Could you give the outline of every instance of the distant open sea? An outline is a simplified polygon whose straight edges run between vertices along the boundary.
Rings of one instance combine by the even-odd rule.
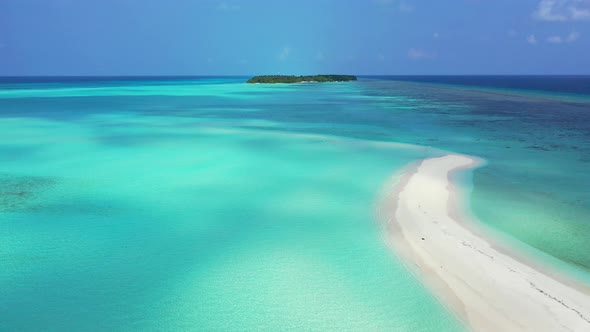
[[[0,331],[258,330],[459,331],[466,327],[417,280],[385,244],[373,210],[387,180],[410,163],[452,151],[484,158],[488,163],[463,180],[470,189],[470,209],[494,235],[542,263],[590,285],[590,76],[369,76],[356,82],[279,85],[249,85],[244,77],[52,77],[0,78]]]

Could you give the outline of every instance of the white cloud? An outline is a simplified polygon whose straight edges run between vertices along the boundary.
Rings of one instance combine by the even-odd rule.
[[[223,11],[236,11],[240,9],[241,7],[238,5],[234,4],[230,4],[226,2],[221,2],[217,7],[218,10]]]
[[[549,22],[560,22],[584,20],[590,20],[590,0],[541,0],[538,5],[536,10],[533,13],[533,17],[538,20]]]
[[[542,0],[539,4],[537,10],[533,13],[533,17],[539,20],[546,21],[564,21],[568,18],[562,14],[558,14],[556,9],[558,0]]]
[[[410,48],[407,53],[408,57],[413,60],[428,59],[432,59],[436,57],[436,55],[435,54],[431,54],[419,49],[414,48]]]
[[[527,36],[527,41],[528,43],[533,45],[537,44],[537,40],[535,35],[534,34]]]
[[[580,37],[580,34],[576,31],[575,30],[566,35],[567,36],[559,35],[551,35],[546,38],[546,42],[553,44],[572,43],[576,42]],[[537,44],[539,41],[535,35],[533,34],[532,34],[527,37],[527,42],[530,44]]]
[[[291,53],[291,48],[287,46],[284,46],[278,56],[279,60],[281,60],[283,61],[288,59]]]
[[[573,20],[586,20],[590,19],[590,6],[587,1],[586,4],[586,8],[582,8],[570,7],[569,9]]]

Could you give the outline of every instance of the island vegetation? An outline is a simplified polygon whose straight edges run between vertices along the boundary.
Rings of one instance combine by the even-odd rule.
[[[249,83],[260,83],[264,84],[283,83],[291,83],[314,82],[335,82],[356,81],[358,77],[350,75],[323,75],[301,76],[277,75],[264,75],[262,76],[257,76],[253,77],[246,82]]]

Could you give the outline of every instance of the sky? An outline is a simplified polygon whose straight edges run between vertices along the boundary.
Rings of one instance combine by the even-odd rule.
[[[324,73],[370,75],[562,74],[590,74],[590,0],[266,0],[0,0],[0,76],[157,75],[243,75],[266,74],[311,74]]]

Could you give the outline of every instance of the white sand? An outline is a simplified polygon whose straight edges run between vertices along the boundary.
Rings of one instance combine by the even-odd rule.
[[[476,227],[477,223],[461,213],[460,198],[457,187],[448,179],[453,172],[476,167],[478,160],[460,155],[448,155],[443,157],[423,160],[415,169],[408,172],[397,185],[395,191],[388,194],[380,208],[380,213],[385,225],[387,240],[443,302],[463,320],[472,330],[480,331],[590,331],[590,292],[587,286],[564,280],[510,253],[509,249],[503,248],[497,243],[482,236],[483,232]]]

